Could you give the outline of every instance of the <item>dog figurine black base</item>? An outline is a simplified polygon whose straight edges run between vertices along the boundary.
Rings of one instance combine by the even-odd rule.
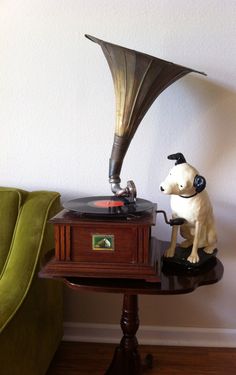
[[[211,261],[215,257],[217,253],[217,249],[215,248],[212,254],[207,254],[203,249],[203,248],[198,249],[199,260],[200,261],[196,263],[192,263],[187,260],[192,250],[192,246],[191,246],[187,248],[182,248],[179,246],[177,246],[173,257],[165,257],[165,255],[162,259],[164,268],[177,268],[188,271],[199,271],[203,270],[205,265]]]

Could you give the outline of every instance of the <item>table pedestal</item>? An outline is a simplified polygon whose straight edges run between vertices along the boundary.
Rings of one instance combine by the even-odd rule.
[[[138,306],[138,296],[134,295],[124,294],[122,315],[121,318],[121,327],[123,332],[123,336],[121,340],[120,345],[116,348],[112,362],[105,374],[106,375],[142,375],[144,368],[152,368],[152,356],[148,355],[146,358],[146,364],[142,366],[140,355],[138,351],[138,341],[136,337],[136,333],[139,327]]]

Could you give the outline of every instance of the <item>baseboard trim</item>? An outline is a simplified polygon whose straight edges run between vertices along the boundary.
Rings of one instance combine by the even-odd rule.
[[[220,347],[236,347],[236,329],[199,328],[187,327],[169,327],[147,326],[143,326],[141,325],[138,331],[137,337],[138,337],[139,344],[146,345],[182,346]],[[63,341],[88,342],[111,343],[119,343],[122,336],[122,333],[119,325],[107,324],[93,324],[69,322],[64,322],[64,332]]]

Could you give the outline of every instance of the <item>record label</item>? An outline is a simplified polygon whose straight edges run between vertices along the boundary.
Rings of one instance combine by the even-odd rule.
[[[100,200],[96,201],[93,201],[88,203],[88,205],[95,207],[105,208],[114,207],[119,207],[124,206],[125,203],[124,202],[119,200],[120,201],[110,200]]]

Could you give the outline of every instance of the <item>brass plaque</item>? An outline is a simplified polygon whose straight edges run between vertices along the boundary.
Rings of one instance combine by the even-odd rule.
[[[115,250],[114,245],[114,235],[95,234],[93,234],[92,237],[92,249],[96,251],[113,251]]]

